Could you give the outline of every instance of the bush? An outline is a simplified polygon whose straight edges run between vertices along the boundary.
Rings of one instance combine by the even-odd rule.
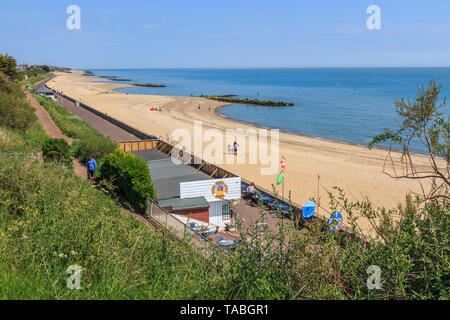
[[[85,163],[85,162],[91,154],[96,160],[102,159],[106,155],[112,152],[117,149],[117,144],[108,138],[101,136],[96,136],[86,136],[79,140],[74,140],[72,144],[73,154],[81,163]]]
[[[42,97],[36,94],[35,97],[38,101],[47,111],[58,126],[64,134],[72,138],[76,139],[80,139],[87,135],[93,135],[102,136],[99,132],[91,127],[86,123],[76,116],[71,113],[52,99],[47,97]]]
[[[5,299],[176,299],[202,298],[207,299],[220,298],[220,288],[216,290],[214,270],[204,264],[200,255],[188,246],[171,241],[152,228],[121,212],[121,208],[104,194],[94,188],[85,180],[53,163],[42,164],[22,159],[0,157],[0,245],[0,298]],[[67,267],[77,264],[83,268],[81,275],[81,290],[67,290]]]
[[[133,155],[117,149],[116,151],[106,156],[103,163],[100,168],[100,174],[101,178],[114,181],[112,182],[117,188],[120,194],[122,194],[131,205],[144,209],[146,206],[146,198],[148,197],[156,201],[157,196],[151,181],[149,169],[145,161]]]
[[[50,138],[44,143],[43,148],[43,153],[45,161],[54,161],[62,163],[68,167],[72,167],[72,159],[70,155],[70,147],[68,143],[63,139],[58,139]]]
[[[73,154],[81,163],[85,163],[85,160],[91,155],[97,160],[102,159],[105,155],[114,151],[119,146],[108,137],[103,136],[100,132],[92,128],[78,117],[74,115],[54,101],[50,98],[41,97],[36,95],[35,97],[38,101],[49,113],[52,118],[65,135],[75,139],[72,144]]]

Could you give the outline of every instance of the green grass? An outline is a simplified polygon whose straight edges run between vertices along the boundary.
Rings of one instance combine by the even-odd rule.
[[[0,297],[6,299],[157,299],[212,298],[218,293],[211,290],[216,286],[213,272],[189,246],[171,242],[151,228],[122,213],[119,207],[103,193],[91,187],[88,182],[56,164],[42,164],[21,159],[0,158],[0,165],[0,266]],[[79,265],[83,267],[81,290],[68,290],[66,286],[66,269],[71,265]]]
[[[262,237],[254,230],[240,233],[241,238],[246,240],[235,253],[225,256],[220,252],[214,251],[204,258],[196,248],[186,243],[172,242],[167,236],[121,212],[121,208],[104,193],[73,172],[56,163],[40,163],[24,157],[1,155],[0,160],[0,299],[294,299],[450,299],[450,283],[449,252],[450,204],[446,202],[424,202],[408,197],[404,205],[391,210],[375,208],[367,198],[358,202],[349,201],[339,187],[329,193],[331,212],[338,209],[344,214],[356,234],[356,217],[364,217],[377,224],[376,239],[366,239],[360,234],[358,240],[343,234],[328,233],[326,223],[306,223],[304,234],[289,226],[280,226],[276,235],[265,231]],[[0,150],[7,153],[33,150],[37,152],[48,137],[38,121],[30,122],[26,129],[12,129],[4,124],[0,125]],[[80,142],[99,139],[96,143],[101,144],[102,135],[49,99],[39,98],[57,123]],[[369,291],[366,286],[367,267],[375,264],[381,268],[382,289]],[[78,265],[83,268],[80,290],[69,290],[66,285],[68,266]],[[267,218],[264,206],[260,203],[260,222]],[[6,85],[4,89],[13,92],[17,89]]]
[[[35,121],[29,128],[24,131],[11,129],[4,126],[5,125],[0,125],[0,150],[7,152],[32,152],[36,153],[42,150],[42,146],[49,137],[47,133],[43,128],[39,121]]]
[[[80,139],[86,136],[102,136],[101,133],[91,127],[86,123],[78,117],[69,112],[68,110],[61,106],[51,98],[34,95],[40,104],[44,107],[61,130],[64,134],[72,138],[76,139]]]
[[[89,155],[93,155],[98,161],[107,154],[115,150],[118,146],[109,138],[104,136],[98,131],[94,129],[78,117],[71,113],[52,99],[35,95],[35,96],[38,101],[47,111],[64,134],[72,138],[76,139],[72,144],[73,153],[83,164]]]
[[[29,84],[30,85],[34,88],[38,82],[42,81],[52,76],[52,74],[40,69],[36,69],[38,70],[30,70],[21,72],[21,79],[19,82],[21,86]],[[25,79],[25,75],[27,75],[28,79]]]

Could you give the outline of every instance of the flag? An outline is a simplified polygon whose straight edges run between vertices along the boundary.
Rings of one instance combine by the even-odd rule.
[[[286,160],[284,156],[282,156],[280,163],[280,169],[282,173],[285,173],[286,169]]]
[[[280,172],[278,176],[276,181],[277,185],[280,185],[282,182],[284,178],[284,173],[282,172]]]

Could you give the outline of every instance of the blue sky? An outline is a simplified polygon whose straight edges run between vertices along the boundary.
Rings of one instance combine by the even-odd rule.
[[[301,0],[256,1],[180,0],[132,0],[126,1],[108,0],[51,0],[2,0],[0,15],[0,53],[8,52],[22,63],[58,65],[79,68],[221,67],[292,67],[427,66],[450,66],[450,2],[446,0],[421,1],[413,0],[321,0],[317,1]],[[367,15],[366,8],[370,5],[377,5],[381,8],[382,30],[368,30],[366,26]],[[67,7],[74,4],[81,8],[81,30],[66,29]]]

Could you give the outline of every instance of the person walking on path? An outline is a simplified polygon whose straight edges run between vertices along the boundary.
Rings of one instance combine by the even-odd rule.
[[[92,156],[89,156],[89,158],[86,162],[87,168],[88,169],[87,174],[87,179],[91,181],[94,179],[95,172],[97,168],[97,164],[95,158],[94,160]]]

